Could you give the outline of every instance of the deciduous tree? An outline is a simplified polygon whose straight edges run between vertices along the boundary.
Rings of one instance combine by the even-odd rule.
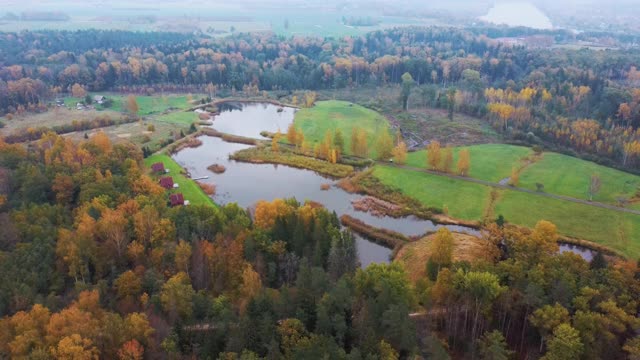
[[[570,325],[566,323],[563,323],[556,327],[553,333],[553,337],[548,341],[548,352],[541,358],[544,360],[571,360],[580,358],[583,352],[583,344],[581,341],[578,331]]]
[[[407,156],[407,147],[405,142],[404,141],[400,141],[393,150],[392,155],[393,153],[393,158],[395,162],[403,166],[406,162]]]
[[[174,322],[178,317],[184,320],[190,318],[192,314],[192,300],[194,293],[190,280],[187,274],[183,272],[179,272],[179,273],[170,278],[162,287],[160,295],[160,300],[164,310]]]
[[[465,148],[466,149],[461,149],[458,156],[459,157],[457,165],[457,170],[459,175],[463,176],[467,176],[469,172],[470,166],[470,155],[469,150]]]
[[[387,160],[391,157],[393,149],[393,140],[389,132],[385,129],[379,134],[376,145],[377,158],[380,160]]]
[[[506,342],[504,337],[500,331],[495,330],[490,332],[485,333],[483,337],[479,341],[479,347],[480,359],[485,360],[509,360],[514,352],[509,350]]]
[[[439,141],[433,140],[427,147],[427,164],[430,169],[435,170],[439,170],[441,165],[441,146]]]
[[[126,108],[129,113],[133,115],[137,115],[139,111],[139,107],[136,96],[134,95],[130,95],[127,97],[127,101]]]

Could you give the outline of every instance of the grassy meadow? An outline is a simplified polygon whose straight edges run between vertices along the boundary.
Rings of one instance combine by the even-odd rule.
[[[461,219],[470,220],[480,220],[483,216],[483,212],[489,201],[490,187],[482,185],[416,171],[406,170],[388,166],[376,166],[373,173],[383,184],[397,189],[405,195],[415,198],[426,206],[441,209],[447,208],[450,216]]]
[[[183,110],[194,106],[188,100],[198,99],[198,96],[178,95],[165,95],[143,96],[138,95],[136,98],[139,108],[138,115],[145,116],[155,114],[159,114],[170,111]],[[118,111],[123,112],[127,111],[127,105],[128,95],[124,95],[104,94],[100,93],[113,101],[112,105],[107,109],[114,111]],[[64,100],[65,105],[74,109],[78,102],[83,102],[85,98],[66,97]],[[102,110],[106,108],[98,104],[93,104],[97,110]],[[90,95],[92,98],[99,93],[91,93]]]
[[[479,221],[487,215],[494,218],[501,214],[509,222],[520,226],[532,227],[541,219],[552,221],[563,235],[580,238],[602,244],[630,257],[635,258],[640,256],[640,215],[629,214],[607,209],[531,194],[505,189],[498,190],[494,201],[491,201],[491,187],[431,174],[385,166],[376,166],[373,173],[384,184],[397,189],[402,193],[418,200],[425,206],[440,208],[446,207],[450,216],[464,220]]]
[[[543,183],[545,192],[563,195],[581,199],[588,199],[591,176],[596,173],[601,179],[601,190],[593,196],[593,201],[615,204],[618,198],[628,198],[633,196],[640,185],[640,176],[634,175],[569,156],[555,153],[544,153],[543,158],[539,161],[532,164],[524,170],[520,176],[519,186],[536,190],[536,183]]]
[[[298,129],[303,132],[307,141],[312,142],[319,142],[323,140],[327,131],[334,132],[337,128],[342,132],[345,142],[345,153],[350,154],[352,128],[356,126],[365,130],[367,134],[370,154],[369,157],[375,157],[375,147],[377,136],[381,131],[390,131],[390,127],[386,119],[381,115],[374,111],[353,103],[342,101],[331,100],[317,102],[314,107],[301,109],[296,113],[294,123]]]
[[[617,205],[620,198],[629,199],[633,198],[640,185],[640,176],[635,175],[570,156],[556,153],[545,152],[538,156],[530,148],[526,147],[503,144],[484,144],[453,148],[454,158],[454,169],[461,149],[466,148],[470,151],[471,164],[469,177],[497,183],[511,175],[512,168],[522,168],[519,177],[518,187],[537,191],[537,183],[545,185],[543,191],[547,193],[566,196],[584,200],[589,200],[589,188],[591,176],[596,174],[600,177],[601,183],[600,190],[593,196],[593,201]],[[407,165],[426,169],[427,150],[408,153]]]
[[[512,167],[521,165],[522,159],[534,153],[530,148],[525,147],[500,144],[483,144],[464,147],[457,147],[453,148],[454,158],[453,166],[455,170],[460,150],[465,148],[469,150],[471,162],[469,177],[493,182],[497,182],[511,175]],[[427,163],[427,151],[424,150],[408,153],[407,165],[416,167],[425,168]]]

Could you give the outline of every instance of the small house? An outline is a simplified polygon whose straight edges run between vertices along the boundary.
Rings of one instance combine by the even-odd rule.
[[[151,165],[151,168],[153,172],[159,173],[163,173],[165,172],[165,168],[163,163],[162,162],[158,162]]]
[[[184,197],[182,193],[178,193],[176,194],[171,194],[170,197],[170,205],[173,207],[177,206],[181,206],[185,204],[185,202]]]
[[[159,181],[160,186],[161,186],[166,189],[170,189],[174,188],[174,183],[172,177],[162,177]]]
[[[103,104],[106,99],[104,96],[100,95],[95,95],[93,98],[93,102],[99,104]]]

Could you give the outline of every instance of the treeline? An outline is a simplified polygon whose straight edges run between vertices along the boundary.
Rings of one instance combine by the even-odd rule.
[[[166,89],[196,89],[215,97],[217,92],[310,89],[329,89],[402,83],[402,75],[408,73],[421,89],[422,103],[458,111],[476,116],[495,115],[496,106],[511,105],[507,125],[495,127],[513,139],[534,143],[540,139],[629,168],[637,166],[637,150],[640,138],[636,131],[640,124],[638,50],[612,50],[606,51],[528,48],[503,44],[491,36],[514,34],[489,29],[403,28],[377,31],[358,37],[320,39],[299,37],[285,38],[267,34],[238,34],[231,37],[212,39],[165,33],[136,33],[116,31],[38,32],[6,33],[0,35],[0,112],[13,113],[41,107],[42,103],[78,84],[91,91],[127,89],[138,93]],[[594,120],[598,126],[588,144],[575,144],[581,124],[574,125],[575,120]],[[535,91],[527,102],[510,96],[528,89]],[[500,91],[508,95],[501,98],[487,96],[486,89]]]

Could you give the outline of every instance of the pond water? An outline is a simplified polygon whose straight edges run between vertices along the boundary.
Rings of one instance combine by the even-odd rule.
[[[551,20],[544,13],[531,3],[522,1],[516,1],[512,2],[500,2],[496,4],[486,14],[479,19],[495,24],[513,26],[523,26],[538,29],[552,29],[553,27]]]
[[[559,243],[559,252],[562,253],[567,252],[571,252],[579,255],[585,260],[589,262],[594,258],[597,253],[598,252],[581,246],[565,243]]]
[[[293,122],[296,109],[289,107],[282,107],[271,104],[263,103],[255,103],[225,102],[218,105],[219,115],[214,116],[212,127],[221,132],[252,138],[262,138],[260,134],[261,131],[276,132],[279,130],[285,134],[289,125]]]
[[[236,203],[244,208],[252,207],[259,200],[271,201],[277,198],[289,198],[294,197],[301,202],[309,200],[323,204],[330,211],[335,211],[338,216],[346,214],[375,227],[388,229],[410,236],[419,236],[442,227],[447,227],[452,231],[480,235],[479,231],[468,227],[438,224],[411,216],[403,218],[376,217],[368,213],[357,211],[352,207],[352,201],[362,198],[362,195],[348,193],[337,186],[337,181],[309,170],[271,164],[254,164],[234,161],[229,159],[229,155],[237,151],[252,147],[246,144],[228,143],[217,137],[201,136],[202,145],[196,148],[186,148],[172,157],[195,178],[209,177],[201,181],[216,185],[216,194],[213,198],[218,204]],[[259,138],[259,132],[265,130],[270,131],[285,128],[293,121],[294,109],[286,108],[279,113],[277,106],[269,104],[247,104],[233,103],[226,106],[215,119],[212,126],[217,130],[249,137]],[[365,266],[373,262],[388,262],[391,253],[390,249],[369,241],[360,236],[356,236],[361,265]],[[220,164],[226,167],[224,174],[215,174],[206,168],[213,164]],[[323,184],[331,185],[328,191],[320,190]],[[579,254],[580,248],[576,251],[567,247],[565,251],[573,251]],[[246,123],[246,127],[241,126]]]
[[[250,207],[260,200],[270,201],[277,198],[287,198],[294,197],[301,202],[309,200],[323,204],[330,211],[335,211],[339,216],[346,214],[377,227],[389,229],[410,236],[418,236],[430,231],[434,231],[443,226],[427,220],[423,220],[412,216],[403,218],[380,217],[354,210],[351,201],[359,199],[362,195],[348,193],[337,186],[337,181],[320,175],[313,171],[272,164],[253,164],[229,160],[228,155],[235,152],[252,146],[248,145],[224,142],[221,138],[201,136],[202,145],[196,148],[187,148],[174,155],[174,159],[195,178],[209,176],[202,181],[216,185],[216,194],[213,198],[218,204],[236,203],[245,208]],[[359,239],[359,250],[362,264],[369,264],[373,259],[388,258],[391,250],[374,243],[362,244],[366,240]],[[206,168],[213,164],[223,164],[227,170],[222,174],[215,174]],[[478,234],[477,230],[459,226],[446,226],[454,231]],[[325,191],[321,190],[322,184],[330,184],[330,189]]]

